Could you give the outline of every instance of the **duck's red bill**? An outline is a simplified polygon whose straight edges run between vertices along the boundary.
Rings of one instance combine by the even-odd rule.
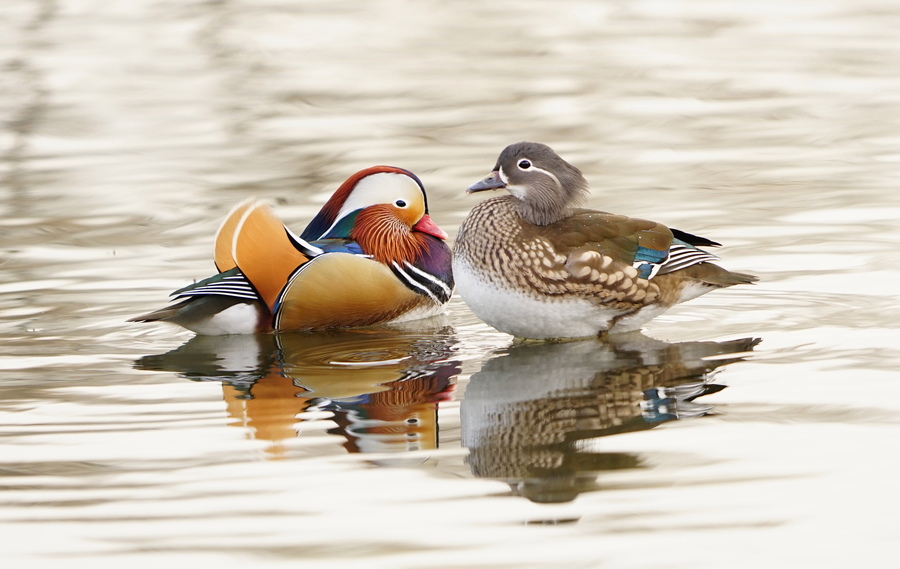
[[[434,222],[426,213],[413,227],[413,230],[428,234],[443,240],[448,239],[448,235],[438,226]]]

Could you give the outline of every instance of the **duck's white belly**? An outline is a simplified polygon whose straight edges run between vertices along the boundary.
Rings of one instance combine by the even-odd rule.
[[[239,302],[219,312],[207,319],[194,322],[178,322],[176,323],[200,335],[208,335],[212,336],[237,334],[242,335],[257,333],[261,316],[259,306],[254,303]]]
[[[481,319],[498,330],[521,338],[536,339],[571,338],[596,336],[599,332],[607,330],[612,319],[625,311],[606,308],[582,298],[565,297],[537,296],[498,285],[473,272],[466,262],[455,259],[453,269],[458,291],[471,310]]]

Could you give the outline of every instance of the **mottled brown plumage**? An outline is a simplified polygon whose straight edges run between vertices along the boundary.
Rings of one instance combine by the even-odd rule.
[[[582,489],[591,489],[598,471],[636,465],[637,460],[617,453],[597,452],[582,440],[647,429],[666,421],[700,416],[712,411],[712,406],[694,400],[724,388],[712,381],[713,372],[741,360],[760,340],[749,338],[724,342],[692,342],[669,344],[638,334],[612,337],[603,345],[593,341],[536,343],[517,343],[494,354],[479,371],[472,375],[460,408],[462,443],[469,450],[467,461],[474,475],[504,480],[534,501],[569,501]]]
[[[500,286],[511,284],[533,296],[576,296],[624,310],[630,310],[654,301],[659,292],[657,285],[649,280],[639,279],[635,268],[618,260],[629,250],[636,250],[637,245],[621,236],[614,239],[593,240],[582,232],[572,231],[573,223],[536,226],[518,216],[517,200],[512,196],[502,196],[484,201],[473,209],[460,229],[454,253],[463,258],[486,279]],[[592,228],[595,235],[612,234],[616,229],[614,224],[601,223],[597,216]],[[491,238],[469,239],[472,230]]]
[[[521,143],[505,148],[491,176],[472,186],[469,192],[506,187],[511,195],[488,199],[475,207],[460,227],[454,250],[454,271],[460,293],[476,314],[494,327],[517,336],[536,338],[576,337],[591,335],[615,328],[622,332],[633,329],[674,305],[716,288],[753,282],[756,277],[728,271],[710,262],[717,258],[680,239],[668,228],[658,222],[570,207],[582,197],[587,185],[579,170],[567,163],[547,146],[535,143]],[[713,242],[678,231],[679,236],[708,244]],[[573,319],[572,327],[567,326],[566,318]]]

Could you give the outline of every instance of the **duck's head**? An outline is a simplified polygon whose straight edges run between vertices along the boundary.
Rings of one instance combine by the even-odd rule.
[[[520,202],[519,211],[523,218],[536,225],[549,225],[567,216],[570,209],[587,194],[587,183],[580,170],[564,160],[547,145],[531,142],[520,142],[506,147],[501,153],[491,175],[467,188],[468,193],[504,188]]]
[[[355,173],[340,186],[310,223],[300,237],[309,240],[332,238],[358,238],[354,234],[360,231],[378,232],[383,229],[404,230],[422,233],[444,240],[449,236],[431,220],[428,214],[427,198],[423,184],[416,175],[406,169],[390,166],[375,166]]]

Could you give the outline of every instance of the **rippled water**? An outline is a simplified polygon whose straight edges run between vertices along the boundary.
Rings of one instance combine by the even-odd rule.
[[[41,567],[83,562],[95,567],[214,562],[220,566],[473,567],[845,567],[891,563],[900,518],[896,474],[900,253],[900,7],[888,1],[635,2],[229,1],[19,0],[3,7],[0,23],[0,537],[6,567]],[[248,195],[266,197],[292,226],[300,229],[347,174],[380,162],[411,168],[426,182],[433,218],[452,234],[476,199],[462,189],[488,172],[503,145],[525,139],[547,142],[584,171],[593,188],[590,207],[650,218],[723,242],[724,265],[762,276],[759,285],[714,293],[673,310],[634,335],[607,343],[519,344],[481,323],[454,297],[446,317],[398,328],[257,337],[198,338],[174,328],[124,323],[129,317],[162,305],[169,291],[210,274],[212,237],[224,213]]]

